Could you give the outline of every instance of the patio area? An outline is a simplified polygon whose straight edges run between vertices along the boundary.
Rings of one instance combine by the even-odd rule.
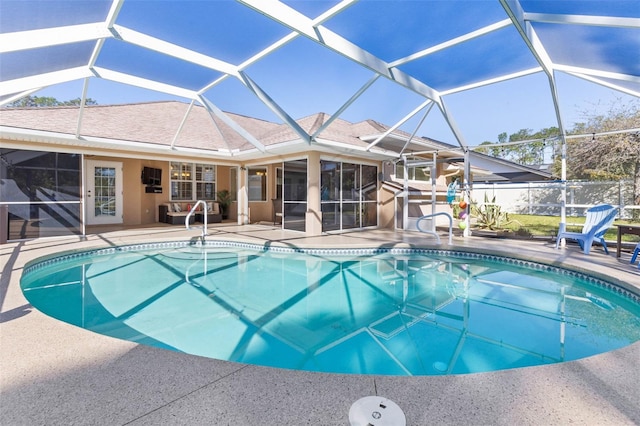
[[[1,323],[0,328],[2,369],[0,415],[6,425],[48,424],[173,425],[185,424],[248,425],[299,425],[304,424],[347,425],[350,405],[364,396],[378,395],[396,402],[405,413],[408,425],[441,424],[640,424],[639,368],[640,342],[622,349],[576,361],[546,366],[455,376],[394,377],[311,373],[269,368],[208,359],[137,344],[96,334],[47,317],[31,307],[23,296],[19,284],[24,265],[32,259],[69,250],[158,241],[188,240],[198,236],[198,231],[160,224],[149,228],[109,229],[92,228],[86,239],[75,237],[53,238],[10,243],[0,246],[0,258],[3,266],[0,289]],[[628,263],[631,255],[627,250],[617,259],[613,248],[608,256],[596,246],[587,257],[574,244],[556,251],[552,240],[516,240],[454,237],[453,247],[462,250],[486,251],[567,266],[613,280],[635,292],[640,292],[640,269]],[[236,240],[304,247],[434,247],[434,238],[414,232],[396,232],[384,229],[312,237],[263,225],[238,226],[225,223],[210,226],[208,240]]]

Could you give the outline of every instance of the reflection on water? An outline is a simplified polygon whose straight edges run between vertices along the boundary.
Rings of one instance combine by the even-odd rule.
[[[183,248],[157,251],[129,252],[57,263],[28,273],[21,282],[26,296],[36,308],[53,317],[107,335],[208,357],[277,367],[341,373],[411,375],[462,374],[568,361],[615,349],[640,340],[640,307],[628,299],[569,275],[555,274],[539,269],[518,268],[504,262],[419,254],[414,255],[336,256],[268,253],[232,248]]]

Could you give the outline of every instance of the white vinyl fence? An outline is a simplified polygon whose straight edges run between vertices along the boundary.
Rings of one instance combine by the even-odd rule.
[[[559,216],[561,212],[561,198],[562,182],[558,181],[547,182],[511,183],[474,183],[471,192],[471,200],[479,205],[484,204],[486,195],[489,203],[495,198],[495,203],[508,213]],[[640,206],[633,204],[633,182],[629,180],[613,182],[603,182],[567,181],[567,216],[584,216],[586,209],[597,204],[607,203],[619,208],[619,217],[625,219],[632,218],[634,210],[637,216],[640,211]]]

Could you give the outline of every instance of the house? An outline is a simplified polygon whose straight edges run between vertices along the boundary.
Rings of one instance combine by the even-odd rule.
[[[446,193],[448,184],[464,170],[462,154],[455,147],[425,138],[416,138],[372,120],[353,123],[321,113],[302,118],[293,123],[280,124],[231,113],[211,114],[203,107],[176,101],[161,101],[136,104],[38,108],[0,108],[0,115],[0,205],[0,222],[3,241],[72,233],[85,234],[100,225],[144,226],[165,219],[161,206],[189,209],[199,200],[215,201],[220,190],[229,190],[232,196],[228,219],[241,224],[278,221],[284,229],[296,230],[310,235],[373,227],[408,229],[411,225],[401,211],[407,210],[401,199],[447,211]],[[507,180],[511,174],[541,180],[549,175],[516,164],[471,152],[471,175]],[[425,209],[413,210],[412,217],[425,213]],[[274,216],[282,211],[282,220]]]

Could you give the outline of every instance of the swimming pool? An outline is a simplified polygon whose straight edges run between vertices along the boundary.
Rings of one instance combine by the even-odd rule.
[[[207,357],[282,368],[341,373],[397,375],[432,375],[473,373],[569,361],[616,349],[640,340],[640,304],[638,296],[610,283],[561,268],[491,255],[428,249],[368,249],[346,250],[269,248],[257,245],[210,240],[203,246],[182,242],[133,245],[66,254],[28,264],[23,274],[20,287],[31,304],[45,314],[91,331],[136,342]]]

